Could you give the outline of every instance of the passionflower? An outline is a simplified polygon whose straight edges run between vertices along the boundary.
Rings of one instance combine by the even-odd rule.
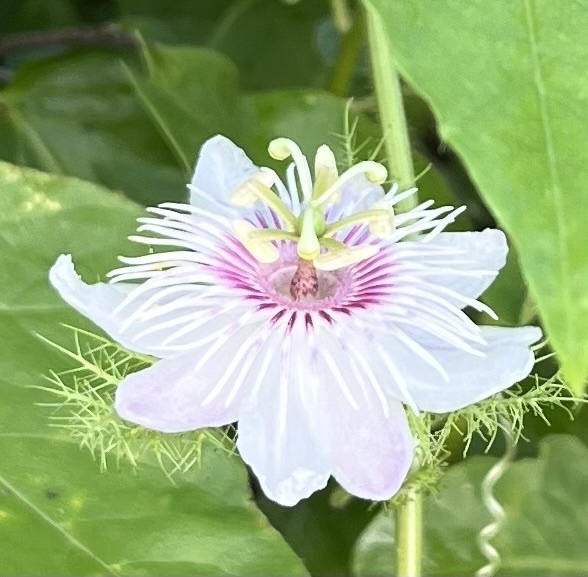
[[[534,361],[529,346],[542,336],[538,328],[477,327],[461,309],[468,307],[494,315],[478,298],[504,264],[508,246],[501,231],[442,233],[464,208],[434,208],[429,200],[406,213],[394,215],[394,206],[416,191],[393,188],[385,194],[380,184],[386,180],[386,168],[373,161],[359,163],[339,176],[333,153],[326,145],[317,150],[313,175],[298,145],[287,139],[272,140],[268,152],[278,160],[291,159],[285,185],[273,170],[255,167],[242,150],[220,135],[204,144],[192,179],[190,204],[165,203],[147,210],[151,215],[139,218],[139,235],[130,238],[153,249],[143,257],[120,257],[125,266],[109,272],[109,283],[85,284],[75,272],[70,255],[61,255],[50,271],[50,280],[63,298],[127,349],[159,358],[151,367],[126,376],[117,389],[115,409],[122,418],[153,430],[174,433],[237,422],[239,455],[251,466],[268,498],[289,506],[325,486],[331,474],[351,494],[371,500],[386,500],[398,491],[413,461],[415,446],[404,409],[448,413],[502,391],[529,374]]]

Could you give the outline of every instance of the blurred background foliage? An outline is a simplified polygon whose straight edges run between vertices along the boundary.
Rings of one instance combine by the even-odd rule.
[[[34,405],[38,395],[29,388],[47,368],[63,366],[65,361],[34,338],[35,331],[58,341],[67,337],[57,324],[65,316],[79,326],[82,319],[64,308],[46,285],[46,272],[58,252],[76,252],[82,275],[110,269],[141,205],[185,200],[185,185],[201,144],[209,137],[220,132],[235,140],[258,164],[272,164],[265,151],[270,138],[291,136],[310,154],[325,141],[344,157],[343,140],[346,100],[353,96],[352,112],[358,117],[357,144],[367,141],[361,156],[375,150],[380,140],[361,15],[352,10],[349,29],[335,25],[328,0],[0,0],[0,160],[50,173],[49,181],[29,171],[16,172],[6,164],[0,173],[2,244],[0,249],[3,321],[0,336],[8,345],[1,358],[0,421],[0,571],[4,574],[113,574],[241,574],[385,575],[391,563],[391,522],[386,512],[342,494],[335,485],[288,510],[267,501],[253,486],[254,501],[270,522],[248,502],[248,480],[242,464],[205,448],[207,468],[179,480],[181,495],[149,468],[131,474],[124,466],[113,476],[100,474],[89,456],[78,451],[61,433],[48,432],[46,414]],[[503,490],[509,506],[509,525],[501,540],[510,574],[586,574],[588,562],[578,537],[587,535],[585,511],[575,510],[576,537],[560,538],[547,552],[540,546],[554,535],[548,526],[568,527],[570,498],[583,500],[582,489],[567,497],[561,480],[585,476],[588,427],[584,410],[575,410],[573,421],[563,409],[546,410],[550,426],[538,417],[528,416],[518,462]],[[485,519],[477,499],[467,513],[461,490],[475,492],[492,456],[460,463],[462,443],[457,433],[450,443],[452,468],[437,499],[431,496],[427,511],[427,575],[470,574],[484,562],[475,551],[474,536]],[[445,204],[468,204],[468,211],[455,229],[479,230],[496,224],[458,157],[441,138],[431,109],[406,85],[405,101],[421,195]],[[485,298],[506,324],[517,325],[534,317],[514,249],[504,270]],[[125,551],[99,522],[115,524],[121,542],[129,530],[136,535]],[[526,479],[540,468],[555,486],[554,492],[534,478],[532,492]],[[556,370],[552,359],[537,367],[546,378]],[[535,510],[531,530],[519,513],[526,508]],[[53,215],[48,201],[68,207],[65,214]],[[154,548],[149,532],[156,532],[167,545]],[[202,549],[190,549],[197,539],[206,539]],[[473,445],[473,453],[484,453],[484,442]],[[80,184],[61,177],[77,177],[93,184]],[[553,499],[566,502],[564,509],[553,508]],[[45,209],[32,215],[29,207],[38,204]],[[570,460],[555,462],[560,450]],[[502,453],[500,440],[490,452]]]

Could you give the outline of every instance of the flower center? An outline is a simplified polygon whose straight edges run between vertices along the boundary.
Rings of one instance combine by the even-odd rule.
[[[282,267],[278,269],[270,275],[269,281],[274,290],[279,294],[295,301],[310,302],[315,302],[335,296],[342,285],[341,281],[337,273],[317,270],[312,267],[312,263],[303,259],[299,259],[298,264],[294,264]],[[308,263],[315,271],[310,271],[307,267]]]
[[[290,293],[294,300],[300,300],[308,297],[313,298],[317,295],[319,288],[319,282],[317,272],[311,261],[299,257],[296,271],[291,281],[290,289]]]
[[[348,246],[336,239],[335,235],[346,228],[358,225],[368,225],[371,234],[376,238],[386,238],[394,232],[394,215],[392,207],[382,202],[377,203],[370,209],[346,216],[338,221],[327,224],[326,217],[328,207],[337,202],[344,185],[362,173],[370,181],[380,184],[385,181],[387,174],[385,167],[374,161],[361,162],[339,175],[337,169],[334,154],[325,144],[319,148],[315,159],[314,184],[308,162],[298,146],[290,139],[278,138],[270,143],[269,152],[272,157],[279,160],[292,159],[302,191],[302,204],[299,214],[293,214],[287,204],[272,189],[278,178],[277,174],[271,169],[263,168],[232,193],[230,199],[232,203],[241,206],[250,206],[259,201],[263,202],[282,220],[284,228],[259,228],[246,220],[236,220],[233,224],[235,235],[252,255],[261,263],[269,264],[277,261],[280,256],[274,241],[285,240],[295,242],[299,259],[310,262],[308,266],[301,264],[295,280],[292,285],[292,295],[297,299],[317,295],[317,270],[330,271],[345,268],[375,255],[379,249],[376,243],[368,243],[358,246]],[[294,189],[291,194],[299,194]]]

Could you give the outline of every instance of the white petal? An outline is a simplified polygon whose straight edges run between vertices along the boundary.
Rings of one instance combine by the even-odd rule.
[[[488,274],[483,274],[468,276],[446,274],[448,275],[434,277],[436,283],[449,288],[467,297],[476,298],[485,291],[495,279],[500,269],[505,265],[508,247],[504,233],[497,229],[487,229],[481,232],[467,232],[441,233],[428,244],[450,248],[455,248],[462,253],[455,257],[456,263],[450,267],[458,271],[488,271]]]
[[[131,334],[124,336],[120,334],[119,329],[122,319],[113,312],[123,300],[137,285],[129,283],[110,284],[100,283],[89,285],[82,281],[74,268],[71,255],[60,255],[50,270],[49,277],[50,282],[66,302],[101,328],[115,340],[127,348],[142,353],[151,354],[149,347],[131,346]]]
[[[251,339],[252,328],[244,327],[228,337],[188,352],[179,357],[161,360],[149,368],[129,375],[120,384],[116,391],[115,408],[122,418],[147,428],[169,433],[189,431],[204,427],[221,426],[238,420],[243,406],[250,394],[254,379],[251,368],[255,355],[255,338]],[[249,353],[251,358],[246,358]]]
[[[316,369],[317,378],[314,389],[316,396],[316,411],[313,421],[318,436],[330,458],[334,477],[350,493],[359,497],[372,500],[385,500],[391,498],[400,488],[411,466],[414,455],[414,442],[409,428],[405,411],[401,403],[388,398],[382,394],[382,384],[374,381],[369,365],[360,363],[364,351],[358,351],[354,358],[353,350],[344,350],[332,336],[321,334]],[[330,354],[332,363],[327,359]]]
[[[193,187],[190,199],[190,203],[196,206],[202,203],[199,197],[202,193],[223,204],[228,203],[229,194],[260,170],[248,158],[244,151],[223,135],[218,135],[205,142],[201,149],[191,184]]]
[[[241,456],[251,467],[258,479],[265,494],[274,501],[285,506],[291,506],[326,486],[330,473],[328,460],[312,433],[308,410],[303,399],[307,367],[302,366],[288,355],[296,354],[296,348],[281,340],[289,337],[275,336],[271,345],[263,352],[263,357],[269,365],[260,360],[256,367],[264,384],[256,396],[255,403],[241,415],[238,428],[238,446]]]
[[[86,284],[75,271],[72,261],[71,255],[61,255],[50,270],[49,277],[51,283],[67,303],[102,329],[114,340],[129,350],[144,354],[160,357],[177,356],[177,352],[162,345],[166,338],[173,334],[181,324],[144,334],[142,332],[160,322],[160,318],[139,322],[134,322],[125,327],[125,322],[132,313],[156,293],[157,289],[145,291],[128,306],[117,312],[117,308],[130,293],[140,285],[132,283],[98,283],[91,285]],[[190,313],[205,309],[207,304],[203,301],[189,309],[183,308],[165,314],[165,322],[172,322],[176,319],[181,322]],[[211,309],[208,313],[209,321],[205,325],[207,331],[220,328],[230,322],[231,315],[219,315],[217,311]],[[174,344],[185,346],[200,336],[190,332]],[[209,287],[197,287],[202,292]],[[158,306],[165,303],[159,302]]]
[[[541,338],[541,329],[533,327],[505,328],[501,327],[481,327],[481,333],[487,344],[480,349],[486,354],[482,357],[469,354],[452,347],[430,342],[419,343],[435,357],[445,370],[450,380],[445,381],[436,370],[406,348],[404,344],[389,337],[385,345],[391,356],[408,381],[410,394],[419,409],[439,413],[454,411],[489,397],[508,388],[528,376],[534,364],[534,357],[529,347]]]

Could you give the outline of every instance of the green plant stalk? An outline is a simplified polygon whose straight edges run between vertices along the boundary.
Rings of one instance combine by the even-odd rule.
[[[374,85],[382,131],[387,163],[390,177],[403,189],[413,187],[415,180],[414,169],[400,82],[398,74],[392,56],[391,48],[388,41],[379,14],[366,2],[366,15],[369,47]],[[418,201],[415,194],[396,205],[399,212],[405,212],[415,207]]]
[[[366,17],[369,47],[375,91],[382,130],[387,163],[390,176],[403,189],[413,186],[415,181],[414,169],[400,82],[388,40],[378,13],[366,3]],[[399,577],[419,577],[422,573],[423,507],[421,493],[416,489],[410,489],[405,501],[398,505],[395,511],[396,570],[393,574]],[[405,212],[415,207],[418,201],[416,194],[404,200],[396,207],[399,212]]]
[[[351,27],[352,20],[349,11],[347,0],[330,0],[331,10],[334,25],[341,34],[346,34]]]
[[[351,28],[342,36],[341,45],[338,56],[332,71],[329,83],[329,90],[337,96],[346,97],[349,95],[350,86],[353,78],[360,50],[362,47],[364,38],[363,35],[364,29],[363,14],[359,11],[355,16]]]
[[[396,560],[396,570],[394,574],[398,577],[419,577],[422,573],[422,542],[423,528],[422,493],[416,489],[411,489],[405,501],[396,507],[395,514]]]

